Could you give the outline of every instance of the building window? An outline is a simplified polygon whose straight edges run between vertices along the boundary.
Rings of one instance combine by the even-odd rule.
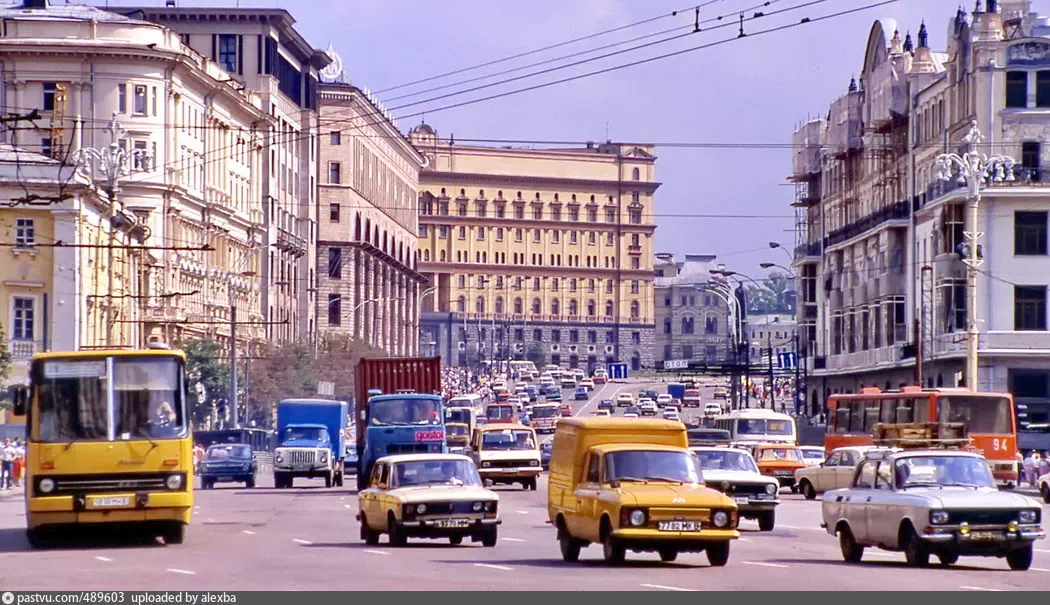
[[[52,139],[48,137],[43,137],[45,138],[41,138],[41,149],[40,153],[45,156],[53,157]]]
[[[497,229],[496,227],[496,241],[503,241],[504,237],[504,231],[502,227],[498,227]]]
[[[692,345],[682,345],[682,358],[686,360],[692,360],[694,353]]]
[[[330,222],[336,223],[340,222],[340,214],[341,208],[340,204],[336,203],[332,203],[329,205],[330,217]]]
[[[632,180],[637,181],[641,180],[640,179],[640,170],[637,166],[632,169]]]
[[[596,223],[598,219],[597,214],[598,216],[597,209],[588,209],[588,222]]]
[[[668,360],[673,359],[672,354],[672,346],[670,345],[664,345],[664,351],[663,356],[664,360]]]
[[[631,283],[631,293],[634,294],[638,294],[640,290],[640,282],[637,280],[633,280]]]
[[[630,224],[641,224],[641,208],[633,208],[629,210],[630,218]]]
[[[328,248],[328,277],[334,279],[341,279],[342,275],[342,252],[341,248]]]
[[[578,232],[576,231],[570,231],[570,243],[572,244],[576,244],[577,242],[577,238]]]
[[[419,226],[419,234],[421,238],[425,238],[428,237],[429,232],[428,225],[422,224],[420,225]]]
[[[515,335],[514,333],[515,339],[516,341],[520,342],[524,341],[524,329],[515,329]]]
[[[330,144],[334,146],[341,145],[341,131],[332,131],[330,134]]]
[[[669,319],[665,319],[664,322],[664,333],[667,334],[671,334],[672,332],[672,321]]]
[[[150,158],[147,153],[147,141],[135,140],[133,144],[132,166],[134,171],[145,171],[149,169],[150,165]]]
[[[1050,107],[1050,71],[1043,70],[1036,73],[1036,107]]]
[[[693,334],[695,330],[695,318],[686,317],[681,319],[681,330],[683,334]]]
[[[609,207],[606,211],[606,223],[614,223],[616,220],[615,213],[615,209]]]
[[[155,117],[157,116],[158,100],[158,90],[156,86],[152,86],[151,89],[151,115]]]
[[[1006,73],[1006,108],[1023,108],[1027,106],[1027,85],[1028,73],[1023,71],[1014,71]]]
[[[477,226],[477,240],[479,241],[483,241],[485,240],[485,236],[486,228],[484,227],[479,226],[478,228]]]
[[[458,230],[458,239],[462,240],[466,239],[466,227],[464,226],[460,226]]]
[[[523,231],[521,228],[517,228],[515,232],[515,241],[520,242],[524,241],[523,240]]]
[[[337,326],[341,325],[341,294],[328,294],[328,325]]]
[[[550,211],[551,213],[551,221],[560,221],[560,207],[552,206]]]
[[[560,243],[560,231],[556,229],[551,231],[551,237],[552,243]]]
[[[579,219],[579,213],[578,209],[574,208],[570,208],[569,211],[569,220],[572,221],[578,221]]]
[[[534,231],[533,229],[534,237],[534,239],[533,237],[535,243],[540,243],[542,240],[542,233],[540,229],[535,229]]]
[[[569,343],[575,344],[579,342],[579,331],[574,329],[569,331]]]
[[[481,296],[476,297],[476,313],[481,314],[485,312],[485,299]]]
[[[1041,169],[1041,143],[1036,141],[1024,141],[1022,144],[1022,150],[1021,165],[1022,171],[1021,175],[1023,179],[1039,182]]]
[[[458,310],[456,311],[461,313],[465,312],[465,296],[461,295],[457,298],[456,306]],[[465,335],[460,339],[465,341]]]
[[[1046,306],[1046,286],[1015,286],[1014,301],[1015,323],[1015,330],[1022,331],[1045,331],[1047,327]]]
[[[236,72],[238,63],[237,60],[237,36],[232,34],[220,34],[218,37],[218,60],[222,68],[228,72]]]
[[[440,225],[438,230],[439,238],[442,239],[448,239],[448,226],[444,225]],[[444,253],[444,251],[441,252]]]
[[[34,340],[35,317],[34,302],[33,298],[21,297],[12,297],[13,312],[14,314],[11,338],[15,340]]]
[[[605,308],[605,317],[613,317],[614,305],[612,301],[607,301]]]
[[[521,298],[517,297],[514,301],[514,313],[520,315],[523,311],[523,302]]]
[[[640,261],[639,257],[631,257],[631,269],[636,270],[640,269]]]
[[[496,217],[499,218],[505,218],[505,208],[503,204],[497,204],[496,207]]]
[[[514,210],[514,218],[517,219],[523,219],[524,217],[524,208],[521,206],[516,206]]]
[[[43,111],[53,111],[55,108],[55,101],[56,83],[52,82],[43,82]]]
[[[126,84],[122,83],[118,85],[118,109],[119,113],[123,114],[127,113],[127,89]]]
[[[341,184],[341,162],[329,162],[329,184]]]
[[[551,331],[551,343],[561,343],[561,333],[559,329],[555,329]]]
[[[631,306],[631,320],[638,320],[640,317],[640,304],[636,301],[632,301]]]
[[[1047,223],[1048,213],[1044,211],[1017,211],[1015,215],[1015,255],[1047,255]]]
[[[632,343],[633,344],[637,345],[641,344],[640,332],[635,331],[631,333]],[[637,303],[633,304],[637,305]]]
[[[542,329],[534,329],[533,338],[533,340],[539,342],[543,340],[543,334]]]
[[[134,113],[137,115],[146,115],[147,111],[147,87],[144,85],[136,85],[134,88]]]

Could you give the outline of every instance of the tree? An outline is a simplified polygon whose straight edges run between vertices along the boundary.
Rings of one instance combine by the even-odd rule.
[[[11,405],[11,402],[7,401],[6,390],[2,387],[6,386],[6,381],[10,375],[12,364],[12,357],[7,345],[4,329],[2,324],[0,324],[0,407],[7,407]]]
[[[754,284],[750,284],[746,287],[748,314],[755,314],[778,313],[778,314],[793,313],[791,298],[788,293],[793,290],[794,284],[789,274],[782,272],[774,272],[761,281],[762,288]]]
[[[184,351],[187,357],[186,363],[188,398],[194,421],[199,425],[208,416],[210,409],[219,401],[227,398],[230,384],[230,367],[224,360],[227,351],[224,346],[212,339],[197,339],[179,343],[179,347]],[[205,391],[205,403],[202,405],[197,402],[196,383],[202,384]]]
[[[529,345],[526,354],[526,359],[533,362],[537,368],[541,368],[547,364],[546,352],[543,347],[539,342],[534,342]]]

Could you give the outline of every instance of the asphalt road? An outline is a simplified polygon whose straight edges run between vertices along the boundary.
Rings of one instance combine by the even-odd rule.
[[[467,542],[454,548],[447,541],[411,540],[407,548],[391,548],[385,537],[373,548],[358,539],[355,493],[349,488],[325,489],[319,480],[291,490],[271,490],[272,482],[264,476],[255,490],[233,487],[197,492],[194,522],[183,545],[170,546],[124,538],[64,544],[48,550],[31,551],[24,538],[23,501],[10,498],[0,500],[0,585],[5,589],[150,590],[173,589],[220,590],[382,590],[386,589],[485,590],[513,588],[517,590],[879,590],[1041,590],[1050,584],[1050,542],[1039,542],[1032,570],[1012,573],[1002,559],[964,558],[951,568],[912,569],[905,566],[903,554],[868,550],[861,565],[844,564],[836,540],[819,528],[820,504],[789,495],[782,498],[775,531],[761,534],[752,520],[742,523],[743,538],[733,544],[729,565],[718,569],[709,567],[704,554],[683,554],[676,563],[662,564],[655,554],[629,554],[625,566],[606,567],[597,545],[585,549],[578,564],[562,562],[552,527],[547,524],[544,478],[536,493],[508,487],[499,489],[503,522],[497,547],[487,548]],[[620,389],[637,390],[642,384],[611,384],[597,390],[590,400],[573,405],[578,414],[590,414],[599,398],[611,398]]]

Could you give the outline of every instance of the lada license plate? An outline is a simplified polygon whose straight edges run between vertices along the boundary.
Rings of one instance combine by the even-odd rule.
[[[434,526],[440,528],[462,528],[470,526],[470,519],[440,519],[434,521]]]
[[[793,476],[792,472],[790,471],[775,471],[775,475],[781,477],[788,477]]]
[[[1001,539],[1004,535],[1000,532],[992,531],[972,531],[970,534],[970,539],[974,541],[993,541]]]
[[[129,506],[131,503],[131,496],[117,496],[115,497],[95,497],[90,500],[90,504],[91,508],[117,508]]]
[[[738,504],[746,504],[749,502],[749,498],[745,497],[736,497],[735,499]]]
[[[696,521],[660,521],[657,528],[661,531],[701,531],[701,523]]]

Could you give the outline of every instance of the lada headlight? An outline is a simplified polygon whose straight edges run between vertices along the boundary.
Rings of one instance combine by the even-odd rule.
[[[939,510],[935,510],[930,512],[930,520],[931,524],[944,524],[948,523],[950,517],[948,511]]]
[[[485,468],[487,468],[491,466],[491,462],[487,461],[483,461],[482,463],[482,467]]]
[[[488,501],[484,503],[484,507],[486,512],[494,512],[497,507],[497,501]]]
[[[48,478],[44,478],[39,481],[38,488],[41,493],[51,493],[55,488],[55,480]]]
[[[418,504],[415,508],[417,514],[421,515],[425,513],[428,507],[424,504]]]
[[[765,488],[766,493],[770,495],[774,495],[775,494],[777,490],[777,486],[774,484],[767,484]]]
[[[530,466],[538,466],[540,465],[540,461],[535,459],[529,461]]]
[[[485,505],[483,502],[474,502],[472,507],[474,512],[481,512],[483,509]]]
[[[179,474],[174,474],[169,476],[168,476],[165,482],[166,485],[169,490],[177,490],[182,487],[183,477]]]
[[[633,510],[628,517],[629,522],[632,526],[636,526],[636,527],[644,525],[646,521],[646,516],[645,511],[641,510]]]
[[[712,520],[713,524],[717,527],[722,528],[727,526],[729,522],[729,516],[726,512],[722,511],[716,511],[712,516]]]
[[[1019,514],[1019,519],[1020,523],[1034,523],[1038,522],[1039,518],[1039,511],[1035,510],[1021,510]]]

